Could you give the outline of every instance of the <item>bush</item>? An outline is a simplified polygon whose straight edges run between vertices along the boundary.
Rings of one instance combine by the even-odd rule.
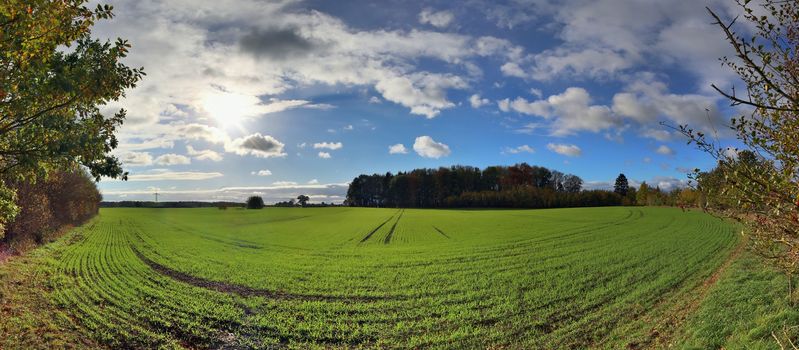
[[[252,196],[247,199],[247,201],[246,205],[247,209],[262,209],[264,206],[264,202],[261,196]]]
[[[92,178],[83,169],[74,169],[67,171],[50,173],[46,178],[41,178],[34,182],[28,181],[18,181],[5,180],[8,187],[13,188],[18,195],[15,203],[20,209],[19,213],[0,236],[14,250],[22,251],[39,244],[45,243],[53,238],[53,234],[65,225],[79,225],[97,214],[101,197]]]

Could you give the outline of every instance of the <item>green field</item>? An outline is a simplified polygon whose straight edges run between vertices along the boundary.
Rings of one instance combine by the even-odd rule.
[[[704,282],[722,266],[740,241],[731,225],[703,213],[669,208],[611,207],[543,210],[422,210],[343,208],[268,208],[263,210],[171,209],[103,209],[96,219],[35,254],[25,266],[34,280],[38,278],[47,290],[46,299],[62,319],[70,321],[91,343],[114,347],[152,348],[157,347],[267,348],[272,347],[370,348],[401,347],[480,348],[644,348],[672,342],[674,335],[682,333],[674,319],[691,310],[690,300],[704,291]]]

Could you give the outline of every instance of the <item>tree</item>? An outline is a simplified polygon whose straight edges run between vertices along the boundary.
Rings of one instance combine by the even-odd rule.
[[[132,69],[119,62],[127,55],[130,44],[120,38],[113,44],[92,39],[89,32],[96,21],[113,17],[112,8],[107,5],[91,10],[84,5],[85,0],[50,1],[46,0],[8,0],[0,3],[0,129],[0,174],[4,179],[19,180],[33,180],[44,177],[55,170],[72,168],[75,164],[82,164],[97,181],[102,176],[127,178],[118,159],[109,153],[118,146],[114,134],[125,118],[124,109],[109,117],[101,113],[99,107],[124,96],[125,89],[134,87],[144,74],[142,69]],[[16,215],[15,194],[3,181],[0,185],[0,228]]]
[[[626,176],[622,173],[617,177],[615,183],[614,188],[614,192],[622,196],[622,197],[626,196],[629,189],[629,185]]]
[[[646,182],[644,182],[646,181],[642,182],[636,194],[636,202],[638,205],[645,206],[649,204],[650,188]]]
[[[246,206],[247,209],[262,209],[264,206],[264,202],[261,196],[252,196],[247,199]]]
[[[310,199],[307,195],[300,195],[297,197],[297,201],[301,206],[305,207],[307,203]]]
[[[695,130],[688,125],[680,125],[679,130],[693,143],[718,161],[716,171],[724,180],[713,183],[717,189],[706,193],[717,200],[708,200],[707,209],[715,214],[736,219],[746,224],[750,243],[756,252],[770,260],[788,276],[788,299],[793,301],[792,279],[799,270],[799,151],[796,144],[799,139],[799,17],[799,1],[765,0],[754,5],[747,1],[737,2],[743,12],[742,18],[753,34],[740,34],[735,31],[738,18],[725,22],[712,9],[707,10],[736,54],[733,58],[724,57],[720,60],[737,74],[745,85],[747,91],[741,94],[712,85],[720,94],[728,99],[732,106],[746,106],[747,115],[733,118],[731,128],[749,153],[727,149],[718,144],[714,134],[709,139],[704,132]],[[697,173],[700,185],[704,174]]]
[[[576,193],[580,192],[582,188],[583,180],[579,177],[575,175],[569,174],[564,177],[563,185],[565,192],[572,193]]]

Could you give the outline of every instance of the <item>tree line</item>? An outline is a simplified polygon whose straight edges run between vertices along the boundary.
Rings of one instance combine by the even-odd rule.
[[[46,177],[35,181],[6,179],[6,185],[17,193],[16,204],[20,209],[13,221],[6,225],[2,236],[2,242],[9,246],[12,250],[23,251],[35,245],[44,243],[51,239],[58,230],[66,225],[79,225],[97,214],[101,197],[93,178],[83,168],[75,168],[70,170],[52,172]]]
[[[539,166],[532,166],[526,163],[521,163],[510,166],[490,166],[483,169],[475,167],[458,165],[450,167],[416,169],[406,172],[366,175],[361,175],[353,179],[348,189],[345,205],[368,207],[444,208],[449,207],[488,207],[543,208],[614,205],[625,204],[624,196],[609,191],[597,190],[582,191],[583,181],[580,177]]]

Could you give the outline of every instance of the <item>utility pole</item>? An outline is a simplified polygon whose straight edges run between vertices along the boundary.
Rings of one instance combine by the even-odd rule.
[[[155,201],[157,204],[158,200],[158,194],[157,189],[155,193],[154,192],[155,197]]]

